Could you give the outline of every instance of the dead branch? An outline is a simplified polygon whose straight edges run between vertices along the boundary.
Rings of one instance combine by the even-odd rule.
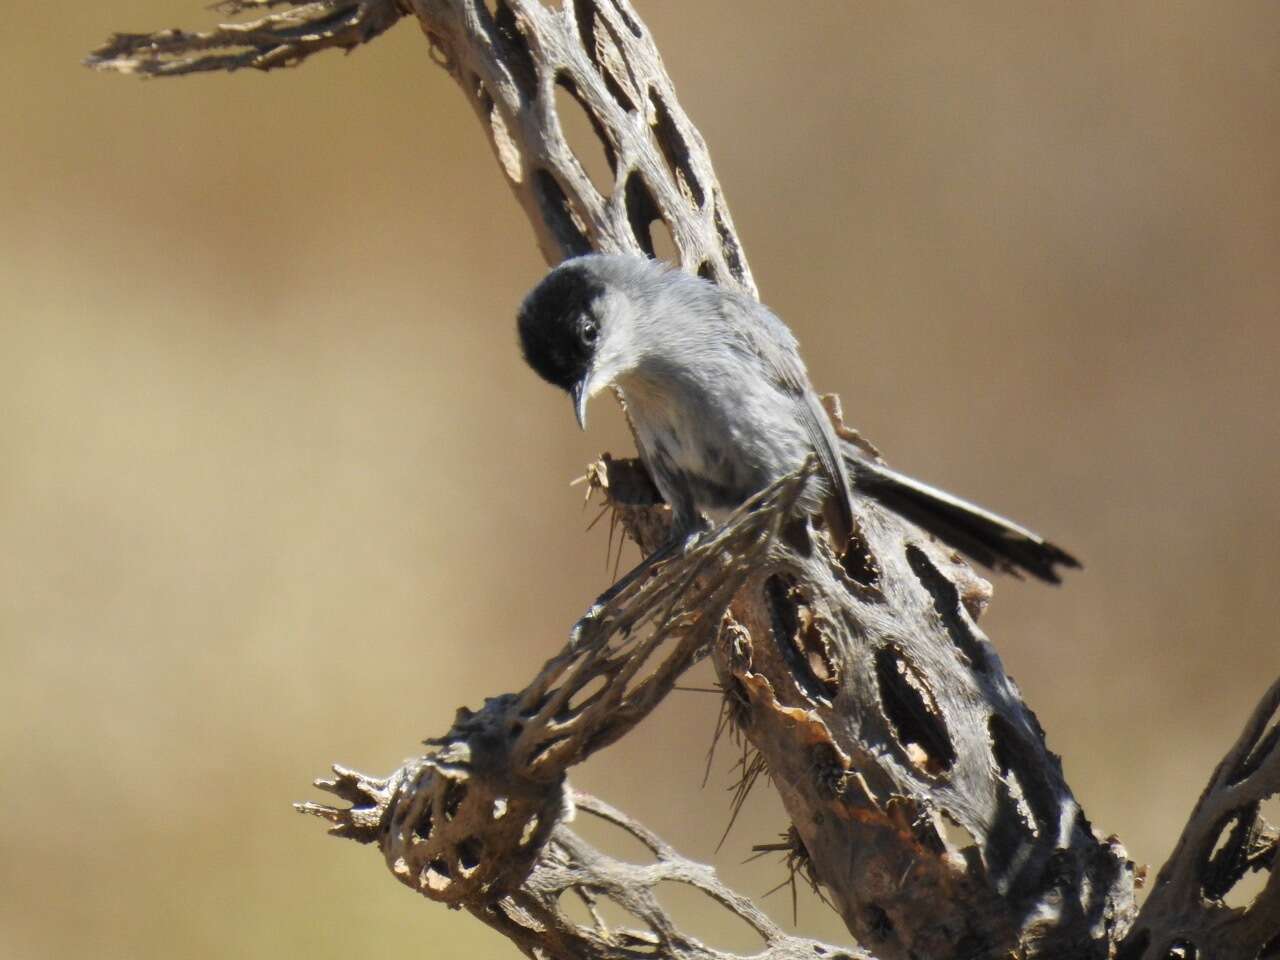
[[[1162,868],[1132,930],[1118,955],[1123,960],[1163,960],[1167,957],[1240,958],[1271,960],[1280,956],[1280,873],[1276,869],[1280,838],[1279,824],[1268,823],[1261,815],[1262,803],[1280,792],[1280,680],[1268,690],[1246,724],[1244,731],[1214,772],[1170,858]],[[1229,907],[1224,900],[1248,873],[1263,872],[1267,881],[1252,903],[1242,907]]]
[[[209,71],[234,71],[245,67],[264,71],[297,65],[310,56],[325,49],[337,48],[349,51],[386,31],[406,13],[394,0],[326,0],[296,5],[284,0],[225,0],[216,7],[228,15],[288,5],[289,9],[246,22],[222,24],[210,32],[192,33],[174,29],[144,34],[117,34],[87,57],[85,64],[96,69],[148,76],[176,76]]]
[[[669,693],[678,677],[711,647],[729,604],[748,576],[776,550],[781,524],[795,513],[795,504],[814,473],[808,468],[773,485],[743,506],[720,530],[646,579],[620,592],[585,623],[578,639],[552,658],[522,692],[489,698],[479,712],[460,707],[450,732],[427,742],[434,750],[381,781],[335,767],[339,779],[318,784],[351,804],[348,809],[308,803],[298,809],[330,820],[334,834],[381,846],[395,876],[433,899],[476,907],[518,889],[560,816],[566,770],[619,739],[645,717]]]
[[[654,894],[656,884],[672,881],[702,890],[714,904],[739,916],[761,935],[767,960],[825,957],[862,960],[866,955],[786,935],[749,901],[722,886],[711,869],[683,859],[652,833],[601,802],[566,789],[565,770],[631,729],[670,690],[677,676],[715,640],[729,602],[755,567],[768,563],[783,522],[794,516],[796,501],[813,474],[807,470],[782,481],[741,509],[716,535],[611,602],[584,630],[577,645],[552,658],[524,692],[489,699],[480,711],[460,710],[448,735],[430,742],[436,749],[380,780],[335,766],[333,779],[316,783],[348,806],[304,803],[297,808],[330,821],[332,834],[379,846],[393,875],[428,898],[466,909],[510,938],[528,955],[567,958],[629,958],[646,955],[693,960],[729,960],[733,955],[707,947],[679,930]],[[575,810],[584,810],[629,832],[654,853],[656,864],[624,864],[593,849],[565,825]],[[607,899],[642,923],[638,929],[608,927],[594,906]],[[573,922],[560,899],[570,892],[591,908],[592,927]],[[670,639],[670,653],[659,650]]]
[[[1045,746],[1043,733],[975,622],[991,591],[970,569],[877,504],[864,500],[855,504],[863,539],[844,559],[833,555],[825,540],[795,527],[739,592],[712,654],[722,687],[730,693],[732,717],[766,763],[818,879],[860,943],[880,957],[1105,957],[1135,915],[1133,866],[1116,840],[1096,837],[1062,776],[1059,760]],[[623,521],[645,550],[653,547],[631,504],[623,508]]]
[[[688,860],[637,822],[592,796],[565,788],[566,820],[585,812],[630,834],[653,854],[653,863],[625,863],[594,849],[563,821],[556,822],[543,842],[528,844],[537,857],[521,884],[507,894],[465,903],[471,913],[512,940],[526,956],[602,960],[629,960],[647,956],[689,960],[736,960],[737,955],[709,947],[680,931],[653,891],[660,882],[681,883],[707,894],[708,904],[738,916],[760,935],[763,949],[750,956],[758,960],[871,960],[865,954],[786,934],[748,900],[725,887],[710,868]],[[412,775],[407,767],[387,779],[370,778],[335,766],[335,779],[316,784],[354,805],[341,810],[313,804],[300,805],[333,821],[332,833],[374,843],[377,824],[392,820],[403,776]],[[592,921],[590,927],[571,920],[562,902],[566,895],[585,905]],[[599,909],[607,901],[639,922],[635,925],[610,925]],[[518,817],[512,809],[501,807],[502,817]]]

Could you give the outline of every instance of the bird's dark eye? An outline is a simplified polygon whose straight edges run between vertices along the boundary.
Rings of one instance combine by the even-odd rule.
[[[594,346],[598,338],[599,331],[596,321],[590,318],[583,318],[580,325],[580,336],[584,344],[588,346]]]

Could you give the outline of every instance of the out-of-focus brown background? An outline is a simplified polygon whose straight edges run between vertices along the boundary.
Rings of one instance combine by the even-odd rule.
[[[113,0],[92,4],[18,4],[0,41],[6,96],[0,104],[0,770],[0,954],[10,957],[512,956],[509,947],[470,918],[427,903],[393,882],[372,852],[332,840],[289,808],[332,759],[382,773],[449,725],[455,707],[523,684],[606,580],[604,527],[590,532],[570,479],[602,449],[630,450],[619,416],[598,402],[589,435],[576,431],[567,401],[523,368],[512,331],[515,304],[544,268],[474,119],[410,22],[348,58],[328,53],[296,71],[147,82],[89,73],[76,61],[111,31],[210,24],[204,2]],[[1280,15],[1272,3],[812,3],[640,0],[686,106],[710,145],[764,297],[798,332],[819,389],[841,391],[848,413],[897,465],[1025,521],[1078,551],[1089,567],[1059,591],[1002,581],[985,625],[1042,721],[1095,825],[1120,834],[1138,862],[1161,863],[1210,769],[1279,668],[1280,381]],[[719,855],[732,750],[722,749],[706,790],[699,787],[716,699],[680,692],[637,734],[580,770],[576,781],[632,811],[754,896],[785,877],[776,862],[739,863],[786,824],[767,787],[758,790]],[[837,939],[841,927],[805,897],[799,927]],[[765,901],[789,924],[789,893]]]

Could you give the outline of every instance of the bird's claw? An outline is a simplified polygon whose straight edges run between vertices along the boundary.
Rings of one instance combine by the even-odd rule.
[[[603,604],[596,603],[572,626],[569,637],[568,648],[570,652],[576,653],[586,645],[588,641],[582,634],[595,628],[598,624],[604,609]]]

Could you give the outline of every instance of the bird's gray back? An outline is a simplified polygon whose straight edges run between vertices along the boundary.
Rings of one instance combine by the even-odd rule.
[[[634,312],[635,342],[642,354],[633,375],[620,384],[643,456],[663,493],[678,513],[691,508],[717,516],[733,508],[770,483],[793,470],[823,441],[827,455],[823,464],[838,462],[831,472],[831,487],[846,487],[832,434],[828,440],[814,420],[814,409],[822,415],[792,333],[780,319],[755,301],[688,276],[666,277],[653,302]]]

